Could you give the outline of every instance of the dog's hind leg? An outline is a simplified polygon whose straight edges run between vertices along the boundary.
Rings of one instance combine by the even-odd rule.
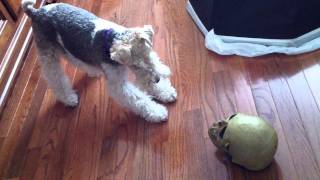
[[[120,65],[116,66],[107,64],[102,64],[102,67],[106,76],[108,83],[109,94],[121,105],[126,107],[133,112],[151,122],[159,122],[167,120],[168,113],[166,108],[152,100],[149,96],[140,90],[127,80],[127,68]]]
[[[74,90],[73,90],[69,79],[64,73],[60,65],[59,60],[59,51],[60,47],[58,47],[58,46],[47,42],[45,46],[38,46],[41,67],[42,69],[42,73],[48,85],[53,91],[57,99],[65,104],[65,105],[70,106],[76,106],[78,103],[78,97]]]

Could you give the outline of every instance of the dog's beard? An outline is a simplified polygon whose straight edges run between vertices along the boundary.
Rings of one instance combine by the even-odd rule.
[[[146,80],[149,80],[149,82],[156,83],[158,83],[160,80],[160,75],[156,70],[155,65],[151,59],[152,46],[146,45],[142,47],[137,47],[133,46],[132,51],[131,49],[132,61],[130,62],[134,63],[131,65],[131,69],[132,69],[136,72],[138,72],[144,76]]]
[[[138,77],[143,77],[145,82],[150,83],[158,83],[160,80],[160,76],[156,71],[155,73],[154,68],[142,68],[138,66],[134,65],[128,67],[134,72],[140,76]]]

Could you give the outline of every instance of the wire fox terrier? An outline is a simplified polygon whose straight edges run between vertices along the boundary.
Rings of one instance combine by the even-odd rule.
[[[152,49],[153,43],[153,30],[151,26],[138,27],[134,28],[127,28],[109,21],[104,20],[85,10],[74,6],[62,3],[49,4],[38,9],[33,8],[36,0],[22,0],[22,6],[24,11],[32,20],[32,25],[36,43],[40,58],[40,62],[44,78],[47,82],[48,86],[52,89],[57,99],[68,106],[76,106],[78,103],[78,96],[72,88],[70,81],[61,68],[59,60],[59,55],[64,55],[71,63],[87,72],[89,76],[97,76],[104,75],[108,82],[109,94],[121,105],[150,122],[159,122],[167,120],[168,114],[166,107],[157,103],[153,99],[166,103],[175,101],[177,97],[176,89],[172,86],[169,78],[171,73],[169,68],[161,62],[156,52]],[[131,70],[135,75],[135,85],[128,81],[128,70]]]

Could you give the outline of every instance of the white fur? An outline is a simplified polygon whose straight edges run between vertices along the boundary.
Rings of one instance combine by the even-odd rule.
[[[154,64],[155,70],[155,71],[159,72],[160,75],[165,78],[168,78],[171,74],[170,68],[162,63],[159,57],[156,52],[151,52],[150,55],[150,61]]]
[[[57,40],[60,45],[65,49],[66,49],[63,42],[60,34],[58,32],[57,34]]]
[[[25,8],[25,6],[34,5],[36,2],[36,0],[22,0],[21,3],[23,8]]]
[[[75,57],[68,51],[66,51],[64,55],[68,58],[69,62],[70,62],[75,66],[83,70],[87,73],[89,77],[100,77],[103,73],[100,68],[95,67],[87,64]]]
[[[161,78],[159,82],[155,84],[153,83],[149,83],[143,80],[144,75],[143,74],[135,73],[137,77],[136,82],[137,86],[141,89],[146,92],[154,98],[162,102],[164,102],[168,103],[176,101],[177,97],[177,93],[175,89],[172,86],[169,78]]]
[[[52,3],[54,4],[49,4],[44,6],[43,8],[47,10],[48,11],[49,11],[53,8],[60,4],[61,3]]]
[[[103,64],[102,66],[104,70],[108,80],[108,86],[110,94],[113,98],[123,106],[127,107],[129,109],[133,112],[140,115],[148,121],[153,122],[157,122],[166,121],[168,114],[167,109],[163,106],[151,100],[149,96],[145,93],[140,90],[127,80],[127,68],[124,66],[120,66],[116,68],[112,66],[107,64]]]

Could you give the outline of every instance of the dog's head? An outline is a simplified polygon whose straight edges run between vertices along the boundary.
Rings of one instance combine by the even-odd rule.
[[[127,66],[131,69],[135,71],[144,72],[151,81],[156,83],[159,82],[161,75],[157,71],[153,62],[151,58],[153,50],[153,39],[154,31],[150,25],[146,25],[142,28],[130,28],[130,36],[124,40],[121,40],[115,43],[110,50],[111,54],[111,59],[119,63]]]

